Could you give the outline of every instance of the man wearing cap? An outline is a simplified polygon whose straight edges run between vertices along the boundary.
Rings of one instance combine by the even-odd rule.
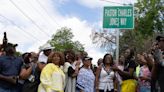
[[[152,80],[155,85],[155,81],[157,80],[159,84],[160,90],[160,92],[164,92],[164,34],[160,34],[162,35],[158,35],[156,38],[157,43],[158,47],[158,49],[157,47],[154,53],[154,60],[155,60],[153,65],[152,72]],[[152,88],[152,92],[156,92],[153,87]]]
[[[16,48],[17,44],[14,44],[8,43],[7,47],[5,47],[5,49],[6,55],[1,56],[0,59],[0,92],[20,92],[21,88],[19,88],[20,86],[18,84],[18,80],[19,76],[18,78],[21,68],[21,67],[23,63],[22,59],[15,56],[14,56],[16,51],[15,46]]]
[[[46,44],[41,47],[41,51],[42,51],[44,52],[40,54],[38,60],[39,63],[38,64],[39,69],[42,70],[43,68],[47,63],[48,57],[52,51],[53,48],[54,50],[54,47],[51,47],[50,44]]]

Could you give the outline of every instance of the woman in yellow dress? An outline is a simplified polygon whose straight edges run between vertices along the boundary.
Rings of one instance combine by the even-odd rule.
[[[65,79],[65,75],[60,66],[64,64],[64,59],[63,54],[62,54],[58,52],[53,52],[48,58],[48,63],[43,69],[41,73],[40,80],[41,82],[38,88],[38,92],[64,92]]]

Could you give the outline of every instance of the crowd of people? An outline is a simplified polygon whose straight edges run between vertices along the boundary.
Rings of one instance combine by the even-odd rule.
[[[16,44],[7,43],[5,48],[2,46],[0,54],[0,92],[164,92],[164,52],[163,54],[164,48],[164,35],[160,35],[156,37],[156,43],[152,45],[151,51],[147,52],[135,53],[133,49],[129,47],[124,52],[120,54],[120,57],[118,61],[114,60],[112,54],[106,53],[103,58],[100,58],[97,62],[97,66],[94,66],[92,63],[93,58],[85,52],[75,52],[72,50],[65,50],[64,52],[54,51],[54,48],[47,44],[41,47],[41,49],[39,53],[32,52],[28,52],[24,53],[20,56],[15,56],[16,48]]]

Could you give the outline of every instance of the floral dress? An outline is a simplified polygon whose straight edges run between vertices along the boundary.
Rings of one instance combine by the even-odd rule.
[[[150,81],[146,80],[143,80],[139,79],[139,92],[150,92],[151,88],[151,86]],[[146,77],[151,78],[151,73],[149,69],[146,65],[144,65],[140,68],[139,77]]]

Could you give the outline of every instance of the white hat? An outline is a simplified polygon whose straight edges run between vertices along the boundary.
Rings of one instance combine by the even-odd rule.
[[[41,46],[40,50],[46,50],[53,49],[55,48],[51,46],[51,45],[47,43],[45,44],[42,46]]]
[[[82,59],[84,61],[88,60],[92,60],[94,58],[87,56]]]

